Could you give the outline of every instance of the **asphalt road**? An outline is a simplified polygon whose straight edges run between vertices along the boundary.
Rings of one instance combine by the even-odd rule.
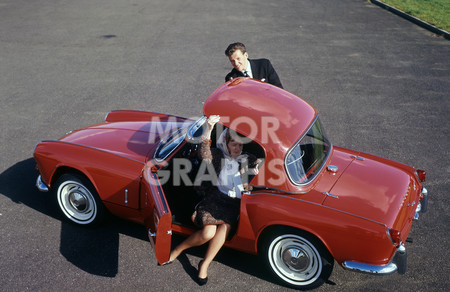
[[[427,186],[430,194],[429,211],[414,224],[411,235],[415,242],[408,245],[408,270],[406,274],[378,277],[345,271],[336,265],[329,282],[317,291],[359,290],[414,291],[447,290],[449,286],[449,178],[450,42],[364,0],[285,0],[281,1],[249,0],[210,1],[192,0],[77,0],[0,0],[0,123],[1,127],[0,162],[0,287],[1,291],[168,290],[190,291],[201,289],[193,280],[196,265],[205,250],[201,247],[190,251],[178,261],[167,267],[158,267],[143,227],[113,218],[96,229],[81,228],[68,223],[51,212],[47,198],[33,186],[36,176],[32,154],[35,145],[42,139],[57,139],[67,131],[102,121],[107,112],[114,109],[135,109],[169,113],[191,117],[201,115],[202,102],[221,84],[230,66],[223,52],[229,42],[244,41],[252,58],[266,57],[271,60],[287,90],[304,98],[318,110],[329,137],[334,144],[382,156],[428,170]],[[288,289],[270,280],[254,256],[223,249],[211,267],[209,284],[201,290],[222,290],[279,291]]]

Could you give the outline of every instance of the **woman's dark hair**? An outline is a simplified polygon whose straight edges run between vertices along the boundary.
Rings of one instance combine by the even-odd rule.
[[[229,57],[236,51],[239,50],[243,53],[242,54],[246,53],[246,48],[244,44],[239,42],[237,42],[229,45],[225,51],[225,55]]]
[[[233,130],[229,129],[228,129],[225,135],[225,141],[227,146],[231,140],[240,141],[242,144],[243,142],[243,141],[246,137],[243,135]]]

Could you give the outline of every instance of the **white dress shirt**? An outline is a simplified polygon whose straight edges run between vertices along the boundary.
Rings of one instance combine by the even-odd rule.
[[[253,78],[252,70],[251,67],[250,62],[248,59],[248,64],[246,70],[245,70],[250,78]],[[245,75],[245,74],[243,71],[244,75]]]

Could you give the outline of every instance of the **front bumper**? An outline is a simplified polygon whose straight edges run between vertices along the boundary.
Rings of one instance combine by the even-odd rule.
[[[49,190],[49,189],[42,180],[41,175],[39,175],[36,181],[36,187],[42,192],[48,192]]]
[[[367,264],[351,261],[345,261],[342,265],[345,269],[358,272],[365,273],[380,275],[388,275],[397,272],[400,274],[404,274],[406,271],[406,262],[407,256],[405,247],[402,243],[397,249],[396,253],[393,258],[391,262],[385,265],[373,265]]]

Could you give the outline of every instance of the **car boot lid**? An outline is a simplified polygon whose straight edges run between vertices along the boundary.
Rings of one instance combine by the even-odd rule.
[[[415,210],[408,210],[409,207],[413,208],[420,195],[420,188],[414,176],[414,169],[396,162],[364,154],[357,153],[359,155],[352,155],[353,160],[349,166],[345,169],[328,193],[324,203],[325,206],[329,207],[390,226],[395,224],[399,224],[398,219],[402,213],[407,217],[413,216]]]

